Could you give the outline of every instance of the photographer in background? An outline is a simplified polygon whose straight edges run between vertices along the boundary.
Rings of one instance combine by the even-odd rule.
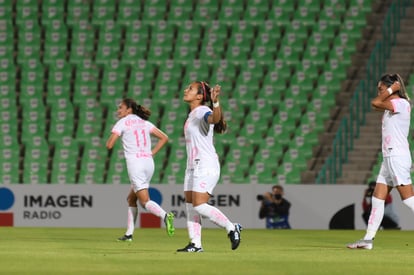
[[[272,188],[272,192],[267,192],[263,195],[258,195],[256,199],[262,202],[259,213],[259,218],[261,219],[266,218],[266,229],[289,229],[291,228],[288,220],[290,207],[291,205],[289,201],[283,198],[284,192],[282,185],[274,185]]]
[[[397,214],[395,212],[393,207],[392,198],[391,194],[388,194],[385,201],[384,216],[380,226],[384,229],[400,229],[398,222],[399,219]],[[363,212],[362,217],[367,225],[370,214],[372,206],[372,196],[375,188],[376,182],[372,180],[369,184],[367,188],[364,193],[363,203],[362,201]]]

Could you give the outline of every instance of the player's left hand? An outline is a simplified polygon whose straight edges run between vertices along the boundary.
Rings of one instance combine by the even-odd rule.
[[[217,102],[221,91],[221,86],[216,84],[211,90],[211,98],[212,102]]]

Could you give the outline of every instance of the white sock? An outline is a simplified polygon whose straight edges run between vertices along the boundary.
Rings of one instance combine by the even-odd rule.
[[[201,218],[197,211],[195,211],[193,206],[192,203],[186,203],[187,217],[187,228],[189,236],[191,243],[194,243],[195,246],[199,248],[201,247],[201,228],[202,230],[201,222]]]
[[[217,208],[206,203],[204,203],[193,208],[199,213],[199,214],[208,218],[213,222],[219,226],[223,228],[225,228],[228,233],[235,230],[235,227],[233,223],[218,209]]]
[[[411,197],[407,199],[403,200],[403,203],[408,207],[414,212],[414,196]]]
[[[125,234],[126,235],[133,235],[134,231],[134,229],[137,217],[138,209],[137,207],[128,207],[127,224],[127,230]]]
[[[370,240],[374,239],[375,236],[382,221],[384,214],[384,206],[385,201],[377,198],[376,197],[372,197],[372,207],[369,219],[365,237],[364,236],[364,240]]]
[[[165,210],[160,207],[157,203],[151,200],[150,200],[145,204],[144,208],[151,213],[163,219],[165,218],[166,212]]]

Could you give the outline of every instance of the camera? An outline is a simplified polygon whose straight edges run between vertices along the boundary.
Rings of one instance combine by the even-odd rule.
[[[282,199],[282,195],[280,194],[275,194],[274,197],[275,200],[278,200]]]
[[[262,195],[257,195],[257,199],[258,201],[262,201],[264,198],[264,196]]]

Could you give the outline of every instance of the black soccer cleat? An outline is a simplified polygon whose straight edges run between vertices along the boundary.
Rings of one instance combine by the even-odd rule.
[[[177,252],[203,252],[203,248],[202,247],[198,248],[196,247],[194,243],[189,243],[187,246],[181,249],[177,249]]]
[[[235,230],[228,233],[228,237],[229,237],[231,242],[231,246],[232,250],[233,250],[237,249],[240,243],[241,239],[241,235],[240,233],[242,229],[242,227],[240,224],[236,223],[235,226]]]

